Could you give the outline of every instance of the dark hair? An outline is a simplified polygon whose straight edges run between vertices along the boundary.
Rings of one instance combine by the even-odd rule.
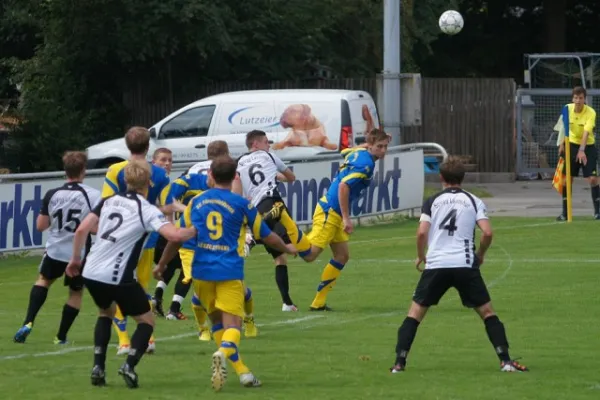
[[[172,152],[170,149],[163,147],[156,149],[153,154],[153,159],[157,159],[160,154],[172,154]]]
[[[376,128],[374,128],[368,133],[367,138],[367,143],[371,145],[379,141],[388,139],[389,141],[389,135],[384,131],[380,129]]]
[[[85,171],[87,162],[87,156],[85,152],[77,151],[68,151],[64,153],[62,158],[63,166],[65,172],[68,178],[73,179],[80,177],[83,172]]]
[[[130,152],[135,155],[145,155],[149,148],[150,136],[149,132],[146,128],[139,126],[134,126],[128,130],[125,136],[126,145]]]
[[[573,88],[572,93],[573,96],[578,95],[583,95],[584,97],[587,96],[587,92],[585,88],[581,86],[577,86]]]
[[[256,140],[257,140],[262,137],[266,137],[266,133],[264,131],[258,130],[253,130],[249,132],[248,132],[246,136],[246,145],[248,149],[250,149]]]
[[[465,166],[463,162],[460,158],[454,156],[450,156],[439,166],[440,174],[443,180],[446,184],[453,185],[458,185],[462,184],[465,176],[466,170]]]
[[[213,160],[210,169],[212,176],[217,184],[226,185],[231,183],[235,178],[237,171],[237,162],[229,156],[220,156]]]
[[[211,141],[207,148],[207,156],[210,161],[218,157],[227,155],[229,154],[229,150],[227,142],[221,140]]]

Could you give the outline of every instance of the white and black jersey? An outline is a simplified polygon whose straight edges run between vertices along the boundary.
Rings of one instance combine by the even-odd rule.
[[[83,273],[84,278],[113,285],[124,284],[134,282],[136,268],[143,248],[149,233],[158,230],[164,225],[168,223],[163,213],[155,206],[151,204],[142,196],[133,192],[127,192],[104,199],[92,212],[99,217],[98,228],[96,240],[89,253]]]
[[[44,196],[40,213],[42,215],[49,216],[50,221],[49,234],[46,243],[46,255],[55,261],[69,262],[71,258],[73,250],[73,240],[74,234],[81,222],[93,209],[100,201],[101,197],[101,193],[97,190],[81,183],[69,182],[57,188],[49,190]]]
[[[241,180],[243,191],[243,196],[251,201],[255,207],[265,198],[281,198],[280,194],[277,188],[278,183],[277,176],[277,172],[283,172],[288,168],[279,157],[266,151],[258,150],[253,152],[242,155],[238,160],[238,166],[237,171]]]
[[[473,265],[475,257],[475,230],[477,221],[488,218],[486,208],[483,202],[476,196],[459,188],[448,188],[426,200],[423,205],[420,221],[431,223],[428,238],[428,250],[426,256],[426,269],[477,267],[477,265]]]
[[[199,162],[194,165],[187,170],[183,175],[194,174],[194,173],[199,174],[207,175],[209,170],[212,163],[212,160],[207,160],[205,161]]]

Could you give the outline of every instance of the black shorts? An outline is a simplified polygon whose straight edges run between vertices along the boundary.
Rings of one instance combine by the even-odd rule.
[[[290,244],[291,242],[285,228],[278,220],[271,220],[265,221],[270,230],[274,232],[281,237],[286,244]],[[283,203],[286,210],[287,211],[285,204],[282,199],[278,198],[265,198],[256,206],[257,210],[261,215],[266,213],[270,211],[275,203],[279,202]],[[269,247],[265,245],[265,249],[272,257],[274,259],[284,254]]]
[[[440,300],[449,288],[453,287],[458,290],[463,306],[470,308],[477,308],[491,301],[489,293],[478,268],[449,268],[427,269],[422,273],[413,296],[413,301],[422,306],[427,307],[438,304]]]
[[[586,156],[587,162],[585,165],[577,162],[577,156],[579,149],[580,145],[578,144],[570,143],[571,172],[571,177],[578,177],[580,169],[583,173],[583,177],[585,178],[593,176],[597,176],[597,169],[598,153],[597,149],[595,145],[586,145],[584,152]],[[566,173],[566,164],[562,171]]]
[[[72,291],[81,291],[84,285],[83,280],[80,275],[76,277],[72,278],[65,275],[65,272],[68,262],[59,261],[52,258],[45,254],[44,255],[39,266],[39,273],[45,278],[52,281],[61,277],[64,275],[64,286],[68,286]]]
[[[124,316],[138,316],[150,311],[150,305],[146,293],[142,287],[137,281],[129,284],[114,285],[84,278],[85,285],[87,289],[98,308],[103,309],[109,309],[114,302],[118,305]]]
[[[168,242],[164,237],[160,236],[155,247],[154,258],[154,264],[158,264],[162,256]],[[168,264],[168,268],[173,269],[181,269],[182,267],[181,258],[180,260],[179,251],[175,256]]]

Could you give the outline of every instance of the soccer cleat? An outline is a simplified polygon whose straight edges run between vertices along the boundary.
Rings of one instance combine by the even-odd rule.
[[[309,309],[311,311],[333,311],[333,309],[326,305],[324,305],[320,307],[315,307],[311,306]]]
[[[245,243],[244,248],[244,257],[248,257],[253,247],[256,246],[256,242],[253,237],[251,233],[246,233]]]
[[[291,305],[283,304],[282,307],[282,311],[285,312],[297,312],[298,310],[298,308],[294,305],[293,304]]]
[[[154,340],[150,340],[152,341],[149,341],[148,346],[146,350],[146,353],[149,354],[154,354],[156,349],[155,341]]]
[[[256,337],[258,333],[256,325],[253,316],[248,316],[244,318],[244,331],[245,337]]]
[[[262,386],[262,382],[255,377],[253,373],[249,372],[247,373],[241,374],[239,377],[240,382],[242,386],[250,388],[258,387]]]
[[[117,349],[117,355],[127,355],[129,354],[130,346],[129,344],[125,345],[119,345]]]
[[[406,365],[400,363],[396,363],[393,367],[390,368],[390,371],[392,374],[399,373],[406,370]]]
[[[133,368],[134,367],[131,367],[126,363],[119,368],[118,372],[123,378],[125,382],[129,388],[138,388],[139,384],[138,383],[138,377],[136,373]]]
[[[509,361],[505,361],[501,362],[501,372],[526,372],[530,370],[525,366],[520,364],[516,361],[516,360],[513,360]]]
[[[167,320],[187,320],[188,318],[181,312],[175,312],[169,311],[169,312],[166,317]]]
[[[16,333],[13,339],[15,343],[25,343],[26,340],[32,329],[32,323],[28,323],[20,328]]]
[[[556,221],[566,221],[567,219],[567,217],[566,216],[561,214],[562,215],[559,215],[556,219]]]
[[[285,208],[285,206],[283,202],[278,201],[274,203],[271,209],[267,212],[263,214],[263,220],[266,222],[273,220],[274,221],[279,221],[282,212]]]
[[[54,344],[57,345],[67,345],[68,343],[69,342],[65,339],[66,340],[61,340],[57,337],[55,337],[53,341]]]
[[[211,340],[211,332],[209,328],[205,327],[204,327],[202,328],[201,328],[198,334],[198,336],[200,341],[207,341],[207,342]]]
[[[105,371],[99,366],[95,365],[92,370],[91,375],[91,384],[94,386],[102,386],[106,385],[105,375]]]
[[[594,220],[600,220],[600,214],[595,214],[594,216]]]
[[[153,297],[151,301],[153,305],[153,312],[157,315],[162,316],[160,317],[165,317],[165,315],[162,304],[162,299],[154,297]]]
[[[216,391],[220,391],[225,384],[227,379],[226,358],[222,352],[218,350],[212,356],[212,375],[211,380],[212,388]]]

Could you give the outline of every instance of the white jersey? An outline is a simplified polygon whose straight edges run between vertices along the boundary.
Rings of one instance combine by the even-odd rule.
[[[49,233],[46,243],[46,254],[51,258],[58,261],[67,262],[71,259],[73,247],[73,240],[74,234],[81,222],[93,209],[100,201],[101,197],[101,193],[97,190],[81,183],[69,182],[62,186],[48,191],[44,197],[40,214],[49,216],[50,220]],[[82,249],[82,258],[86,249]]]
[[[150,232],[157,231],[164,225],[168,223],[163,213],[155,206],[151,204],[141,195],[131,192],[110,196],[103,200],[93,211],[99,218],[96,241],[92,247],[83,270],[82,277],[89,279],[114,285],[135,282],[135,272],[140,256]]]
[[[237,171],[241,180],[243,191],[243,196],[247,199],[251,201],[255,207],[265,198],[279,198],[280,196],[277,186],[278,185],[277,176],[277,172],[283,172],[288,168],[279,157],[266,151],[258,150],[253,152],[242,155],[238,160],[238,166]]]
[[[426,269],[447,268],[456,268],[473,267],[475,255],[475,230],[477,221],[488,218],[486,208],[483,202],[476,196],[459,188],[448,188],[426,200],[423,205],[420,221],[431,223],[428,238],[428,250],[426,256]]]
[[[188,169],[183,175],[192,174],[197,173],[195,174],[200,174],[207,175],[209,170],[212,163],[212,160],[205,160],[207,161],[202,161],[197,163]]]

